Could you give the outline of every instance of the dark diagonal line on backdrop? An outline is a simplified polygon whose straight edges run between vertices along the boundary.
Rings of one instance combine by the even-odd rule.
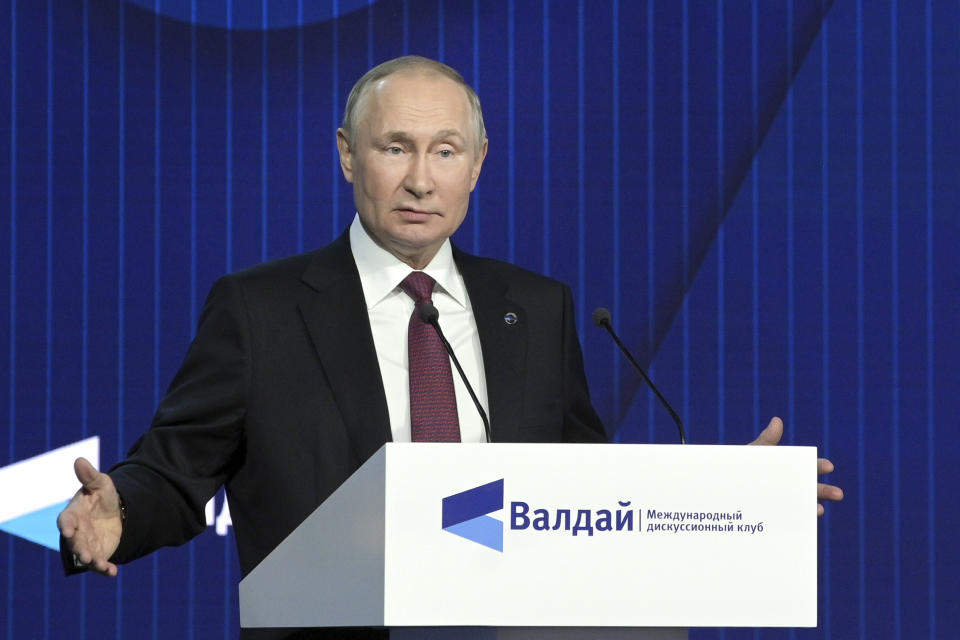
[[[784,56],[781,64],[761,67],[757,84],[768,97],[760,100],[755,121],[748,104],[741,129],[731,134],[732,125],[723,136],[736,147],[724,158],[724,182],[716,185],[717,190],[689,193],[689,208],[691,220],[705,220],[714,224],[691,225],[686,262],[669,271],[671,277],[659,282],[652,343],[646,335],[629,338],[630,348],[635,350],[642,365],[647,368],[666,338],[703,263],[716,241],[719,230],[730,210],[774,121],[784,105],[789,91],[801,69],[808,53],[819,35],[821,26],[833,3],[813,1],[799,7],[795,4],[792,19],[793,56],[789,60]],[[646,387],[641,388],[631,372],[625,372],[621,387],[631,400],[623,404],[615,423],[618,428],[633,404],[639,401],[638,394],[647,394]],[[718,214],[718,201],[722,203]]]

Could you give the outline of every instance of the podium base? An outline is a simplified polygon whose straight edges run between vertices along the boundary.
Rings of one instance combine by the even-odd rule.
[[[590,628],[552,627],[407,627],[390,629],[390,640],[581,640],[688,640],[688,631],[684,628],[633,628],[599,627]]]

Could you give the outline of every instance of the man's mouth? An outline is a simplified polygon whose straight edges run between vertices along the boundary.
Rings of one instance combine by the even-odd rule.
[[[411,207],[399,207],[395,210],[408,219],[426,219],[435,215],[439,215],[438,212],[423,210]]]

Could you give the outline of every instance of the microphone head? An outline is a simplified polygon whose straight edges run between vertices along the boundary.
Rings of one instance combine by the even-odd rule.
[[[611,312],[606,308],[600,307],[595,309],[592,316],[595,325],[602,328],[611,324]]]
[[[433,325],[437,323],[439,316],[439,312],[433,304],[429,302],[424,302],[419,307],[419,315],[421,320],[425,323]]]

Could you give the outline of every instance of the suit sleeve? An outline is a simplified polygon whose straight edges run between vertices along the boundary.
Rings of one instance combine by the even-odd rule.
[[[608,438],[603,425],[591,402],[585,373],[581,346],[576,332],[572,294],[568,286],[563,284],[563,355],[563,388],[564,402],[563,441],[568,442],[607,442]]]
[[[216,283],[208,296],[196,335],[179,370],[157,410],[151,428],[132,446],[127,458],[109,471],[126,508],[126,517],[119,547],[111,559],[115,562],[128,562],[163,546],[182,544],[203,531],[206,525],[204,510],[206,504],[243,459],[243,428],[250,375],[249,329],[241,290],[236,278],[227,275]]]

